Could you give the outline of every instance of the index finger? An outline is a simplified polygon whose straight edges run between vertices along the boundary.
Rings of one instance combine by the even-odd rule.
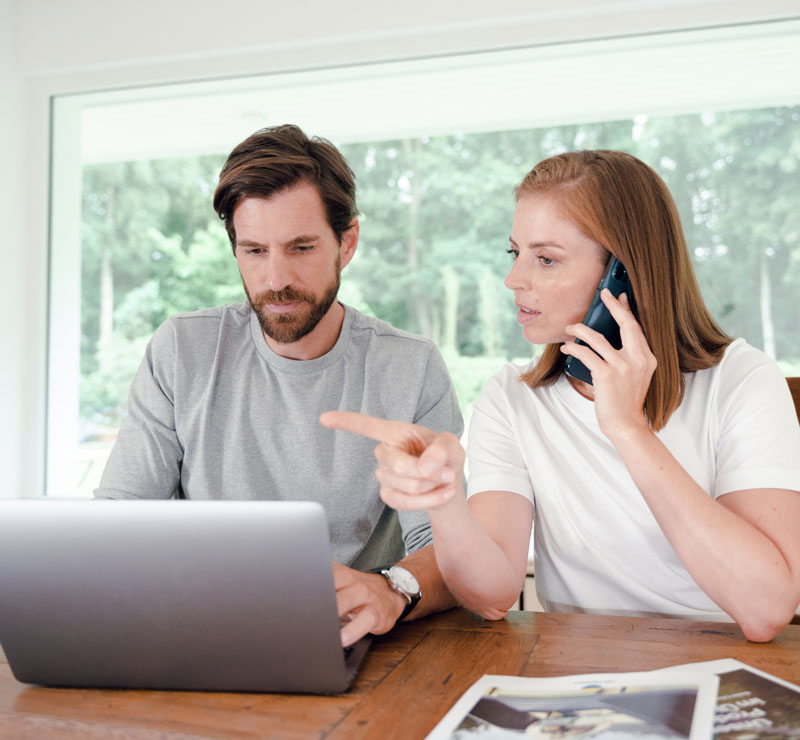
[[[604,289],[601,295],[601,299],[608,309],[614,319],[621,328],[626,324],[640,326],[631,308],[627,294],[622,293],[616,298],[608,289]],[[623,295],[626,300],[621,300]]]
[[[402,440],[405,436],[405,423],[387,420],[357,412],[337,411],[329,411],[321,414],[319,420],[322,425],[332,429],[343,430],[358,434],[380,442],[395,443]]]

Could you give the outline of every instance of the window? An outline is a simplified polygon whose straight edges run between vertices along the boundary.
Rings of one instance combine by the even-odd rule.
[[[512,298],[502,282],[510,264],[505,253],[513,208],[512,188],[538,160],[555,152],[578,148],[623,148],[652,165],[666,180],[678,204],[706,301],[725,329],[776,356],[788,374],[800,374],[800,168],[800,79],[797,75],[800,23],[779,23],[548,46],[469,55],[61,97],[54,100],[47,495],[91,496],[123,415],[128,386],[154,328],[172,313],[244,299],[227,238],[210,205],[218,171],[230,148],[259,127],[290,121],[336,142],[356,172],[363,230],[358,253],[343,275],[342,301],[436,340],[444,354],[466,412],[486,379],[507,359],[528,360],[532,354],[516,327]]]

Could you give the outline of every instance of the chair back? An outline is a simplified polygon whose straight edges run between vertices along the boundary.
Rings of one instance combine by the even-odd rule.
[[[794,401],[795,409],[798,417],[798,421],[800,421],[800,377],[787,377],[786,379],[789,386],[793,401]]]
[[[788,377],[786,378],[795,407],[796,412],[798,417],[798,421],[800,421],[800,377]],[[800,611],[791,619],[791,624],[795,624],[800,625]]]

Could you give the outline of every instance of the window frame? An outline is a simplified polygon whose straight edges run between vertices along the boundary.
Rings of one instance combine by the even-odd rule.
[[[82,164],[130,157],[204,153],[226,151],[258,127],[290,120],[339,144],[461,131],[508,130],[631,118],[639,114],[661,115],[794,104],[800,101],[800,76],[794,75],[800,53],[800,19],[547,44],[503,50],[319,68],[211,80],[56,95],[52,100],[46,394],[45,496],[73,496],[62,482],[70,479],[78,437],[80,302],[80,197]],[[204,96],[216,96],[207,127],[188,136],[178,114],[164,128],[169,133],[158,147],[147,148],[144,136],[158,106],[171,106],[192,121]],[[103,127],[114,127],[127,147],[113,152],[102,140]],[[254,102],[279,114],[248,116],[242,113]],[[702,84],[689,88],[685,80],[694,78],[700,64],[704,69]],[[368,101],[367,113],[343,101]],[[139,124],[120,130],[123,122],[139,120]],[[460,94],[441,95],[443,87]]]

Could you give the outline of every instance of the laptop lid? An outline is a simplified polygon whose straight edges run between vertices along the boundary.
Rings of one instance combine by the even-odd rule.
[[[338,692],[347,689],[355,674],[355,666],[346,664],[339,634],[327,521],[323,507],[311,502],[144,500],[106,501],[0,500],[0,639],[14,675],[21,682],[65,686],[272,692]],[[366,642],[355,647],[350,661],[360,661],[366,650]]]

